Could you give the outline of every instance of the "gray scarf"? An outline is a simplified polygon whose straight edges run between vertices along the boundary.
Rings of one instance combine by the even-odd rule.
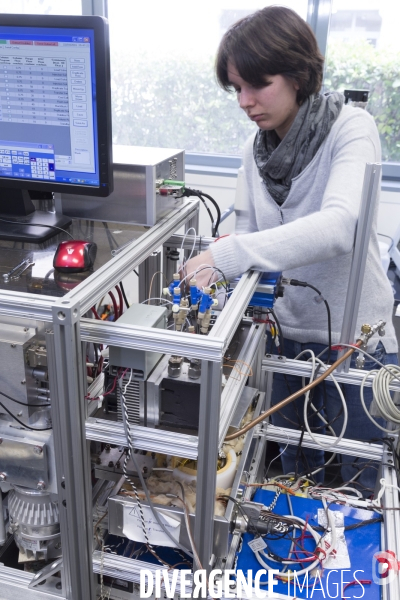
[[[329,133],[341,110],[344,100],[343,95],[337,92],[332,93],[311,95],[300,107],[290,129],[281,142],[275,131],[269,131],[259,130],[255,138],[253,150],[255,162],[269,192],[275,201],[280,205],[285,201],[290,191],[293,178],[299,175],[311,161]]]

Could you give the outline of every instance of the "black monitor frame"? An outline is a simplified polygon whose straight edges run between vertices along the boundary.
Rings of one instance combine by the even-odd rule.
[[[110,72],[109,29],[107,20],[99,16],[69,16],[5,14],[0,14],[0,25],[12,27],[64,28],[73,29],[92,29],[94,33],[97,117],[98,147],[98,152],[100,183],[99,187],[66,183],[24,180],[0,177],[0,187],[15,188],[44,191],[71,193],[107,197],[113,190],[112,153],[111,102],[111,81]]]

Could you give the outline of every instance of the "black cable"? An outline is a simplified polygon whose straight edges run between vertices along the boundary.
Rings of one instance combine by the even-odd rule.
[[[139,274],[134,268],[133,271],[137,276],[138,278],[139,276]]]
[[[122,294],[127,308],[129,309],[130,306],[129,305],[127,298],[122,281],[119,283]]]
[[[201,201],[205,207],[209,215],[211,222],[211,236],[215,238],[214,220],[213,216],[206,202],[201,194],[196,192],[195,194]]]
[[[320,297],[323,301],[326,307],[327,312],[328,324],[328,354],[327,363],[330,364],[331,352],[332,341],[331,320],[331,316],[329,304],[320,291],[314,286],[305,282],[294,279],[289,279],[288,281],[289,285],[296,286],[307,287],[315,291]]]
[[[381,516],[367,520],[362,521],[358,523],[354,523],[350,525],[348,525],[344,527],[344,531],[349,531],[357,529],[372,524],[383,522],[383,518],[384,517]],[[325,528],[321,526],[317,525],[312,526],[315,531],[321,532],[325,531]]]
[[[115,239],[108,227],[108,226],[107,222],[102,222],[103,225],[105,230],[106,230],[107,237],[109,242],[110,250],[113,251],[113,244],[114,244],[116,249],[120,248],[118,243]]]
[[[254,523],[254,518],[248,515],[243,509],[243,508],[236,498],[230,496],[226,494],[222,494],[217,497],[222,498],[226,498],[234,503],[237,509],[239,510],[248,526],[247,531],[255,536],[258,535],[258,531],[255,524]]]
[[[280,323],[273,309],[271,308],[270,307],[269,311],[272,315],[274,319],[276,325],[278,326],[280,343],[280,354],[284,355],[284,342],[283,333],[281,328]]]
[[[0,406],[16,421],[25,428],[34,431],[45,431],[53,429],[51,428],[53,427],[41,428],[34,428],[26,424],[25,424],[16,417],[4,404],[0,402]]]
[[[214,206],[216,210],[217,214],[217,218],[215,223],[214,230],[215,234],[218,234],[218,231],[220,223],[221,218],[221,214],[219,206],[215,200],[208,194],[203,192],[200,192],[202,196],[210,200],[210,201]]]
[[[51,405],[50,403],[44,404],[46,403],[40,404],[28,404],[17,400],[13,398],[5,393],[0,391],[0,395],[1,395],[12,401],[16,403],[24,406],[35,407],[50,407]]]
[[[205,266],[201,268],[196,270],[196,273],[198,273],[204,270],[209,269],[213,269],[214,271],[218,271],[222,276],[223,277],[223,281],[221,282],[219,282],[226,291],[228,294],[228,289],[227,280],[222,270],[216,267],[211,267]]]
[[[60,231],[67,234],[72,240],[75,240],[71,233],[60,227],[53,225],[47,224],[33,223],[21,221],[12,221],[1,218],[0,217],[0,221],[6,223],[11,224],[22,225],[26,225],[34,227],[42,227],[59,230]]]
[[[185,188],[184,192],[183,192],[182,196],[186,196],[188,197],[192,195],[197,196],[201,201],[205,207],[210,217],[212,226],[212,234],[211,232],[212,237],[215,237],[217,231],[219,226],[221,217],[221,213],[218,205],[214,199],[210,196],[200,191],[189,188]],[[210,200],[216,209],[217,215],[215,222],[215,227],[214,224],[214,219],[210,210],[204,198],[205,197]]]

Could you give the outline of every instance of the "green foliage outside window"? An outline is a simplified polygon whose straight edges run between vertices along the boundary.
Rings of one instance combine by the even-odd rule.
[[[114,55],[112,66],[113,118],[113,141],[119,144],[183,148],[187,151],[234,155],[241,154],[245,140],[255,128],[237,104],[235,94],[229,94],[220,89],[215,80],[213,69],[213,59],[200,59],[184,58],[184,47],[179,62],[168,57],[168,48],[166,48],[165,57],[157,60],[148,55],[127,57]],[[377,50],[364,41],[355,43],[331,42],[326,66],[325,89],[342,91],[346,88],[369,89],[371,93],[368,109],[374,116],[381,136],[383,161],[400,161],[400,54],[386,50]]]
[[[325,89],[341,91],[345,89],[370,89],[370,94],[367,109],[374,117],[380,134],[382,149],[382,161],[400,162],[400,52],[391,51],[387,49],[376,49],[364,40],[356,43],[339,43],[329,44],[324,83]]]

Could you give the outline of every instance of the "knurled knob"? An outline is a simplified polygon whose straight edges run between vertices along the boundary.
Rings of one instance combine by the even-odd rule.
[[[364,324],[361,326],[361,330],[363,334],[367,334],[371,333],[371,326],[368,324]]]

